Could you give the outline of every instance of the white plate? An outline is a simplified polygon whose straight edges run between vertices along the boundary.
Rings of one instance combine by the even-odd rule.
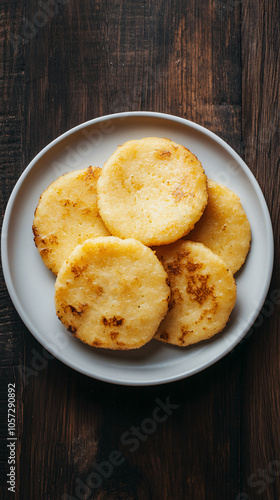
[[[226,143],[205,128],[184,119],[164,114],[148,112],[128,112],[106,116],[89,121],[63,134],[40,152],[22,174],[13,191],[7,206],[2,229],[2,259],[4,274],[8,290],[15,306],[24,323],[40,343],[57,358],[69,366],[86,375],[109,382],[127,385],[153,385],[177,380],[199,372],[223,357],[244,337],[256,318],[266,297],[271,277],[273,261],[273,236],[269,213],[262,193],[256,180],[244,162]],[[167,137],[189,148],[202,163],[209,177],[228,186],[239,195],[251,225],[252,235],[252,245],[246,262],[237,277],[237,302],[228,324],[222,332],[209,341],[186,348],[181,348],[153,341],[137,351],[110,351],[94,349],[84,344],[69,334],[56,317],[54,305],[54,289],[55,277],[44,265],[33,241],[32,226],[34,212],[41,194],[49,184],[59,176],[69,171],[93,165],[101,167],[117,146],[129,140],[148,136]]]

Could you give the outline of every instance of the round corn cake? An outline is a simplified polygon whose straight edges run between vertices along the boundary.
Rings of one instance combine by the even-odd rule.
[[[189,241],[181,240],[170,245],[158,248],[156,252],[164,267],[169,277],[171,290],[171,299],[168,312],[156,333],[155,338],[164,342],[182,346],[193,344],[210,338],[223,329],[227,322],[236,300],[236,288],[235,281],[231,272],[220,258],[202,244]]]
[[[151,340],[167,311],[170,294],[170,289],[167,283],[167,275],[163,267],[152,250],[135,239],[129,239],[123,240],[116,237],[110,236],[89,239],[75,249],[63,264],[58,274],[55,286],[55,303],[57,315],[67,329],[82,341],[92,346],[113,349],[134,349],[142,346]]]
[[[43,193],[40,198],[39,203],[36,209],[33,225],[34,241],[46,266],[52,271],[57,274],[63,262],[77,245],[89,238],[97,236],[106,236],[110,234],[106,228],[99,214],[97,203],[96,185],[101,169],[99,168],[89,167],[89,168],[68,173],[60,177],[49,186]]]
[[[188,235],[187,239],[190,240],[203,243],[223,259],[234,275],[240,268],[244,262],[248,253],[250,247],[251,237],[250,225],[239,198],[235,193],[224,186],[208,179],[207,183],[208,195],[208,203],[202,216],[193,229]]]
[[[105,164],[97,184],[98,204],[101,216],[107,228],[113,235],[124,238],[134,237],[147,245],[160,245],[173,242],[185,235],[192,229],[201,216],[207,202],[206,176],[200,162],[188,149],[165,138],[148,137],[138,140],[131,140],[118,147]]]

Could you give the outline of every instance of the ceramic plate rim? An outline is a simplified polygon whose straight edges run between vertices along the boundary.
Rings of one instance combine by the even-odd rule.
[[[272,225],[267,205],[264,196],[256,179],[250,169],[236,152],[222,139],[206,128],[189,120],[176,116],[163,113],[147,111],[129,111],[101,116],[82,123],[70,129],[52,141],[38,153],[21,174],[14,187],[8,201],[3,220],[1,239],[1,251],[3,274],[10,297],[19,315],[26,326],[39,343],[45,347],[44,340],[40,335],[40,331],[34,328],[19,299],[16,290],[14,286],[9,264],[8,249],[8,239],[3,236],[7,233],[14,204],[21,186],[24,180],[29,173],[36,165],[39,159],[47,152],[64,139],[84,128],[104,121],[137,117],[142,117],[162,119],[181,124],[196,130],[209,137],[213,140],[234,157],[250,180],[261,206],[265,222],[265,227],[268,237],[268,260],[262,293],[255,308],[255,312],[252,316],[250,321],[238,337],[233,340],[224,350],[215,357],[197,367],[183,373],[154,380],[142,382],[140,381],[128,381],[124,377],[117,380],[94,373],[82,368],[79,364],[75,364],[64,357],[63,352],[54,352],[48,345],[47,350],[63,363],[81,373],[95,379],[115,384],[131,386],[142,386],[157,385],[175,381],[191,376],[204,370],[218,361],[228,354],[244,337],[256,319],[261,309],[267,295],[270,285],[273,267],[274,253],[274,245]]]

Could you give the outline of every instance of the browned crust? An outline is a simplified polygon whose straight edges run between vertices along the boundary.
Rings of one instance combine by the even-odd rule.
[[[124,318],[122,318],[118,316],[112,316],[114,317],[107,319],[104,315],[101,320],[104,326],[121,326],[124,322]]]

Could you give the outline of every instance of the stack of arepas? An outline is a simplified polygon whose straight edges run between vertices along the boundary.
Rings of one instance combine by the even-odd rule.
[[[72,334],[90,346],[113,349],[130,349],[139,348],[154,338],[167,343],[185,346],[210,338],[225,327],[236,301],[236,285],[233,275],[243,264],[249,250],[251,238],[250,225],[237,195],[225,187],[207,178],[201,163],[188,149],[165,138],[148,137],[143,139],[129,141],[118,147],[101,169],[93,167],[65,174],[52,183],[41,196],[35,214],[33,228],[35,243],[46,266],[57,275],[55,286],[55,307],[59,319]]]

